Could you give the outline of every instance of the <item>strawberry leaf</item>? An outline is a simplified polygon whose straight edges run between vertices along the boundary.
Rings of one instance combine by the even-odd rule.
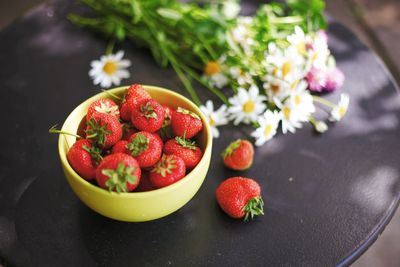
[[[145,105],[141,105],[140,110],[143,115],[147,118],[149,119],[151,118],[156,119],[158,118],[157,114],[154,109],[154,108],[149,101]]]
[[[249,217],[250,218],[253,220],[255,216],[264,215],[263,209],[264,205],[264,203],[261,197],[262,196],[256,196],[258,197],[251,198],[243,208],[244,213],[245,211],[244,221],[248,221]]]
[[[100,145],[104,145],[107,139],[107,135],[111,135],[111,131],[107,130],[107,124],[103,125],[102,126],[100,122],[98,122],[93,118],[91,118],[86,124],[90,127],[86,130],[85,131],[88,139],[92,139],[96,144]]]
[[[135,168],[130,166],[125,167],[125,165],[121,162],[120,162],[115,170],[111,169],[104,169],[102,170],[102,174],[108,177],[110,177],[109,178],[106,183],[107,188],[111,191],[115,190],[115,191],[119,193],[122,192],[127,192],[127,182],[128,182],[132,184],[136,183],[138,177],[131,174],[134,172]]]
[[[240,147],[241,143],[241,139],[238,139],[236,140],[231,143],[230,144],[223,152],[222,155],[223,159],[227,158],[226,157],[231,155],[236,149]]]
[[[183,114],[187,115],[191,115],[190,116],[196,119],[201,120],[199,116],[193,112],[183,108],[179,107],[178,107],[176,111]]]
[[[95,161],[96,165],[103,159],[102,154],[101,156],[102,150],[100,148],[92,146],[93,147],[89,147],[85,145],[83,145],[82,148],[83,149],[89,153],[94,161]]]
[[[131,153],[131,155],[135,157],[140,155],[142,152],[147,150],[149,146],[149,142],[150,140],[143,134],[137,134],[132,140],[131,142],[126,145],[126,147]]]
[[[190,139],[186,139],[183,137],[176,136],[175,139],[178,144],[185,148],[191,149],[192,150],[196,150],[197,146],[195,141],[191,141]]]

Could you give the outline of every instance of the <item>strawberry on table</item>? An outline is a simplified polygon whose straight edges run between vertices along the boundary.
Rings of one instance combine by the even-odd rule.
[[[248,169],[252,165],[254,156],[254,147],[250,142],[246,140],[238,139],[230,144],[223,152],[222,155],[223,161],[225,166],[233,170],[239,170],[239,171]]]
[[[176,111],[174,111],[172,116],[171,123],[173,133],[177,136],[188,138],[190,139],[196,135],[203,129],[203,125],[201,120],[199,116],[193,112],[190,111],[186,109],[179,107],[178,107]]]
[[[137,160],[140,167],[143,168],[150,167],[157,163],[161,157],[162,151],[163,143],[161,139],[157,134],[141,131],[133,134],[127,144],[126,143],[127,152],[131,155]]]
[[[149,178],[154,187],[159,188],[165,187],[178,181],[184,177],[186,172],[184,160],[174,155],[166,155],[164,154],[161,158],[156,164],[149,174]]]
[[[110,191],[123,192],[131,192],[137,187],[140,182],[141,174],[141,170],[136,160],[132,157],[126,154],[122,153],[115,153],[117,154],[112,154],[105,157],[103,159],[97,168],[96,173],[96,180],[99,186]]]
[[[118,119],[114,116],[109,114],[103,113],[94,113],[91,118],[91,119],[87,121],[86,138],[89,139],[100,146],[104,148],[109,148],[113,146],[117,142],[121,139],[122,135],[122,128],[120,123]]]
[[[92,146],[92,145],[88,140],[84,139],[79,139],[81,140],[76,141],[69,150],[67,154],[67,158],[69,163],[74,170],[83,178],[87,180],[92,180],[95,178],[96,166],[102,158],[101,153],[101,149]]]
[[[164,121],[165,111],[163,107],[156,101],[151,99],[149,100],[144,100],[139,103],[132,111],[131,118],[132,123],[134,127],[142,131],[146,131],[152,133],[158,131],[162,126]]]
[[[182,158],[185,163],[186,169],[189,170],[193,169],[197,165],[201,159],[202,153],[201,149],[197,146],[196,142],[178,136],[173,139],[168,140],[165,144],[163,149],[164,153],[168,155],[172,154]]]
[[[257,182],[252,179],[248,178],[240,177],[233,177],[226,180],[219,185],[216,191],[216,198],[218,203],[223,211],[227,213],[230,217],[235,218],[244,218],[246,222],[249,218],[253,219],[255,215],[256,216],[260,215],[264,215],[263,210],[264,204],[261,195],[261,191],[260,187]]]
[[[119,108],[117,104],[112,100],[107,98],[102,98],[95,101],[89,106],[86,118],[88,120],[90,120],[93,114],[96,113],[104,113],[112,115],[119,119],[120,115]]]

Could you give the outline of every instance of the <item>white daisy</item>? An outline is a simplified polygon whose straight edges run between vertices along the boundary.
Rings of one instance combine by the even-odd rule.
[[[235,66],[230,68],[229,71],[232,78],[235,79],[240,86],[249,85],[253,83],[253,79],[250,73],[247,72],[242,70],[241,68]]]
[[[231,29],[230,34],[233,41],[241,46],[246,54],[252,53],[251,52],[251,47],[254,43],[253,34],[254,36],[253,30],[252,32],[251,27],[253,23],[253,21],[252,17],[239,17],[237,20],[237,25],[233,28]]]
[[[307,89],[308,85],[306,81],[303,80],[298,83],[296,87],[292,92],[290,96],[290,100],[292,104],[296,111],[298,120],[299,120],[304,122],[309,120],[309,115],[310,117],[311,113],[315,112],[315,107],[313,101],[312,95],[310,93]]]
[[[130,77],[130,73],[125,69],[131,66],[131,60],[123,59],[124,53],[123,51],[120,51],[115,54],[110,54],[101,56],[100,60],[95,60],[91,62],[91,69],[89,72],[89,76],[92,78],[95,85],[100,84],[101,87],[105,87],[107,88],[114,84],[116,85],[120,85],[122,79]]]
[[[262,102],[266,100],[266,96],[259,95],[259,90],[256,85],[252,85],[248,91],[240,87],[237,94],[229,99],[229,101],[232,106],[227,109],[230,114],[230,120],[234,120],[234,125],[238,125],[240,122],[249,123],[257,120],[258,115],[264,112],[266,105]]]
[[[299,54],[301,55],[305,55],[306,53],[306,46],[307,40],[306,36],[304,32],[299,26],[295,26],[294,31],[294,33],[288,36],[287,37],[288,42],[292,45],[296,47]]]
[[[308,59],[307,68],[308,70],[314,67],[318,69],[326,69],[326,66],[327,60],[330,54],[328,47],[326,33],[322,32],[317,33],[311,38],[310,45],[310,49],[307,50],[307,55]]]
[[[222,59],[221,59],[217,61],[210,61],[205,65],[204,70],[204,77],[208,80],[211,85],[217,87],[217,88],[221,88],[228,84],[229,80],[227,76],[223,73],[223,70]]]
[[[258,121],[259,127],[254,131],[250,134],[256,139],[255,146],[261,146],[267,141],[273,138],[274,135],[276,134],[278,125],[281,118],[280,114],[279,113],[275,111],[273,112],[269,110],[266,110],[266,111],[263,115],[258,118]]]
[[[267,96],[269,101],[273,101],[274,98],[279,98],[277,99],[282,100],[288,96],[289,96],[290,92],[290,87],[288,83],[272,75],[266,75],[264,78],[265,82],[263,83],[263,87]]]
[[[205,105],[206,106],[200,106],[200,109],[203,113],[208,119],[211,127],[211,131],[214,138],[218,138],[220,134],[218,129],[217,126],[220,126],[225,125],[228,123],[227,112],[227,107],[226,105],[222,105],[219,109],[214,111],[214,106],[212,101],[208,99]]]
[[[295,134],[296,128],[301,128],[302,126],[301,121],[298,115],[298,111],[295,106],[294,106],[292,101],[286,101],[283,103],[275,97],[274,102],[279,109],[280,107],[280,112],[282,123],[282,131],[285,135],[288,131]]]
[[[293,75],[297,76],[299,73],[303,74],[304,64],[305,62],[303,56],[298,53],[296,46],[290,46],[282,51],[280,49],[272,51],[274,53],[268,53],[266,56],[265,62],[263,63],[266,67],[268,74],[276,77],[280,79],[285,80],[289,79]]]
[[[340,99],[337,105],[332,108],[330,115],[331,113],[330,121],[339,121],[343,118],[346,113],[348,109],[349,103],[349,98],[348,94],[343,93],[340,95]]]
[[[224,1],[222,5],[222,10],[221,10],[224,17],[228,19],[232,19],[236,18],[239,13],[241,8],[237,1],[231,0],[229,1]]]

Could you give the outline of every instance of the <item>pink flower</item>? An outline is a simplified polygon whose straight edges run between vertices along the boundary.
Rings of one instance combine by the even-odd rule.
[[[332,68],[334,69],[327,70],[326,74],[325,90],[330,91],[332,91],[336,89],[337,88],[342,86],[344,81],[344,75],[341,70],[337,68]]]
[[[328,41],[328,37],[327,33],[323,30],[319,30],[317,33],[317,37],[324,41],[326,44]]]
[[[312,67],[310,71],[307,73],[306,78],[310,90],[313,91],[317,92],[321,92],[324,87],[325,87],[326,81],[326,75],[324,71],[320,69],[313,67]]]

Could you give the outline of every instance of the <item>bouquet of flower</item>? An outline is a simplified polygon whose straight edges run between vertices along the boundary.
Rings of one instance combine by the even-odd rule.
[[[334,104],[312,93],[335,90],[343,84],[344,78],[328,48],[326,33],[322,30],[327,26],[323,14],[324,0],[289,0],[286,5],[278,3],[271,3],[260,6],[254,16],[239,16],[240,6],[236,1],[214,1],[209,4],[181,3],[174,0],[80,0],[95,12],[95,16],[70,15],[70,19],[76,24],[89,27],[106,35],[111,40],[106,53],[100,60],[93,61],[90,76],[94,79],[94,83],[106,87],[120,83],[121,79],[129,77],[129,72],[125,69],[130,66],[130,60],[123,59],[123,52],[112,53],[115,41],[131,40],[135,44],[149,48],[156,61],[163,67],[170,65],[175,71],[193,100],[209,119],[215,137],[219,136],[218,126],[224,125],[231,121],[236,125],[241,123],[253,125],[255,129],[252,133],[258,147],[274,137],[280,123],[283,134],[295,132],[305,122],[311,123],[317,132],[327,131],[327,124],[313,117],[316,102],[331,108],[329,120],[338,122],[345,115],[349,102],[348,94],[341,94],[339,104]],[[197,82],[221,99],[222,104],[218,109],[214,109],[214,104],[210,99],[202,106],[199,96],[193,86],[193,82]]]

